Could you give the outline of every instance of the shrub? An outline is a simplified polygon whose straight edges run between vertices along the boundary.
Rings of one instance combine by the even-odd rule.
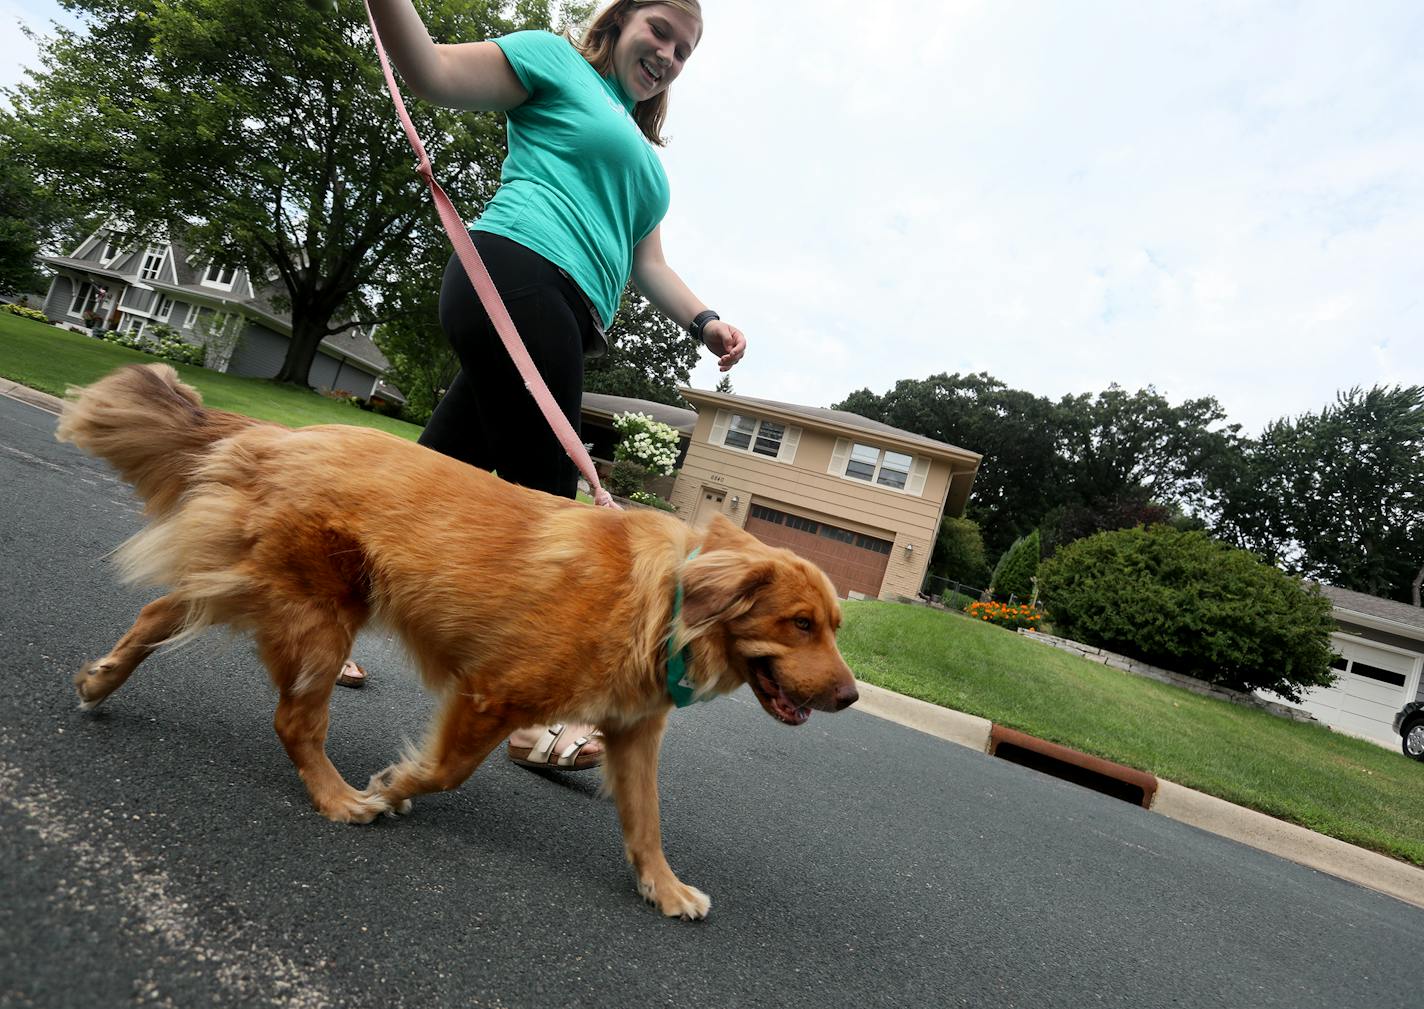
[[[1024,628],[1035,631],[1042,620],[1042,614],[1035,608],[1026,604],[1011,605],[992,601],[973,601],[963,611],[967,616],[1010,629]]]
[[[946,607],[962,611],[978,600],[976,596],[957,591],[951,588],[947,588],[941,593],[940,600]]]
[[[1158,526],[1097,534],[1068,545],[1042,567],[1039,577],[1040,596],[1059,634],[1237,690],[1267,689],[1297,702],[1305,688],[1332,682],[1332,607],[1319,591],[1259,560],[1255,555],[1214,540],[1203,533]]]
[[[630,498],[636,493],[643,490],[644,482],[647,476],[647,469],[640,463],[626,459],[615,461],[609,477],[608,486],[610,493],[622,497]]]
[[[1040,560],[1040,534],[1036,529],[1027,536],[1019,538],[1003,554],[994,570],[991,581],[991,591],[996,594],[1013,595],[1025,599],[1031,598]]]
[[[157,324],[149,326],[143,337],[131,332],[114,329],[102,331],[99,335],[103,340],[160,357],[170,361],[200,366],[204,364],[205,352],[203,347],[186,342],[177,331],[166,325]]]
[[[981,533],[978,524],[966,518],[944,517],[940,526],[929,566],[930,573],[946,578],[979,586],[986,584],[989,576]]]
[[[0,304],[0,310],[20,317],[44,323],[49,321],[42,311],[32,308],[12,303]]]
[[[627,495],[629,500],[670,512],[677,510],[676,506],[662,497],[645,490],[637,490]]]
[[[669,476],[673,474],[678,454],[679,438],[676,430],[669,425],[656,421],[648,415],[640,413],[625,413],[614,416],[613,426],[622,436],[615,449],[614,462],[626,460],[641,464],[647,472],[657,476]]]

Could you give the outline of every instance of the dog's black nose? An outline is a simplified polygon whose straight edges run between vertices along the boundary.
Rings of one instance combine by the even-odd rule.
[[[840,711],[854,704],[859,699],[858,691],[853,683],[849,683],[837,687],[834,696],[835,710]]]

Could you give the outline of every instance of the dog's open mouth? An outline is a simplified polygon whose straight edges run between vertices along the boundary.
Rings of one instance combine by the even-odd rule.
[[[811,710],[808,706],[795,704],[776,681],[773,661],[768,657],[758,657],[749,661],[751,687],[758,700],[767,712],[784,723],[792,726],[803,724],[810,716]]]

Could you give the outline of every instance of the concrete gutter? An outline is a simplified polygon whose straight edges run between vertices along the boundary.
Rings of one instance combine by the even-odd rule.
[[[1218,835],[1424,908],[1424,869],[1193,790],[1158,777],[1149,807],[1151,811]],[[984,753],[989,753],[996,726],[987,720],[891,692],[862,681],[858,683],[860,698],[855,709]],[[1083,764],[1101,768],[1105,763],[1082,753]],[[1043,741],[1043,751],[1061,754],[1066,749]]]
[[[1157,813],[1399,899],[1424,909],[1424,870],[1408,864],[1158,778],[1148,808]],[[995,727],[991,721],[892,692],[861,681],[856,709],[982,753],[990,753]],[[63,400],[0,377],[0,394],[57,414]],[[1073,752],[1042,740],[1044,750],[1072,760]],[[1084,765],[1113,766],[1082,753]]]

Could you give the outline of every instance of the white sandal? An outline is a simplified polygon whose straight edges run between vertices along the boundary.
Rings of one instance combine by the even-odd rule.
[[[579,736],[561,749],[558,744],[566,729],[565,724],[556,724],[547,727],[545,731],[531,747],[517,747],[511,742],[508,747],[508,755],[513,762],[530,768],[556,768],[564,770],[581,770],[600,766],[603,762],[603,753],[584,754],[583,749],[596,738],[601,739],[602,735],[598,730]]]

